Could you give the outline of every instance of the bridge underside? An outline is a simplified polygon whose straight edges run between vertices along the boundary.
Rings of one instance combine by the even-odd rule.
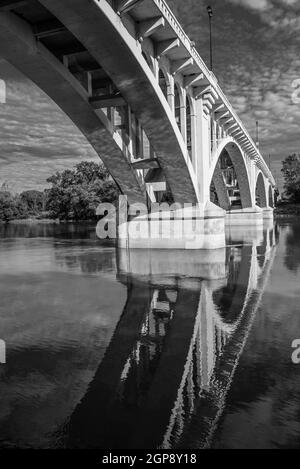
[[[139,247],[196,249],[225,247],[225,223],[262,225],[263,218],[271,218],[273,211],[273,187],[272,177],[248,134],[235,114],[213,75],[207,68],[164,1],[105,0],[101,2],[80,0],[0,0],[0,54],[43,90],[77,126],[102,160],[129,204],[142,204],[149,208],[150,204],[167,201],[178,205],[155,210],[143,216],[137,216],[141,209],[133,213],[133,220],[124,222],[119,228],[120,245],[126,247]]]

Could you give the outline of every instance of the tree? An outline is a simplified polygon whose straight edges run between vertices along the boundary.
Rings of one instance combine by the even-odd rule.
[[[14,197],[10,192],[4,191],[0,191],[0,220],[6,222],[7,222],[13,219],[17,219],[26,218],[28,215],[27,207],[26,206],[18,195]]]
[[[37,215],[41,212],[42,212],[44,205],[44,193],[36,190],[27,190],[29,191],[25,191],[20,194],[20,198],[21,200],[27,208],[29,214],[32,215]]]
[[[46,192],[46,207],[49,211],[52,218],[75,220],[93,219],[96,218],[96,209],[100,202],[114,202],[117,198],[118,194],[118,190],[115,184],[111,179],[108,172],[103,165],[87,161],[89,162],[82,162],[76,165],[74,170],[66,170],[55,174],[46,180],[53,186]]]
[[[28,217],[29,215],[28,209],[26,204],[24,202],[19,195],[16,195],[14,198],[14,218],[17,219],[24,219]]]
[[[14,217],[15,210],[15,206],[13,200],[13,199],[10,193],[5,191],[1,191],[0,194],[0,220],[6,222],[11,221]]]
[[[283,174],[285,182],[284,187],[286,196],[293,202],[297,203],[300,202],[300,154],[292,154],[287,157],[282,163],[283,166],[281,170]]]

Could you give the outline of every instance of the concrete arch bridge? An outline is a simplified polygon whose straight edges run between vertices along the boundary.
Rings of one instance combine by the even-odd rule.
[[[191,204],[197,209],[188,209],[188,215],[201,220],[200,233],[187,242],[187,233],[172,243],[167,239],[152,243],[150,231],[142,242],[136,243],[128,233],[125,245],[135,247],[219,248],[225,245],[224,221],[235,224],[251,223],[259,226],[265,218],[272,218],[275,182],[261,154],[220,87],[216,77],[207,67],[164,0],[0,0],[0,54],[33,81],[58,105],[80,130],[101,158],[129,203],[157,203],[168,200],[180,205]],[[183,217],[187,210],[174,208],[175,216]],[[164,222],[147,216],[147,225]]]

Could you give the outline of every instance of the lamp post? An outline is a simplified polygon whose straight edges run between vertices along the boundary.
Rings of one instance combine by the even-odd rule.
[[[209,20],[210,41],[210,69],[212,72],[213,68],[213,58],[212,41],[212,23],[213,11],[211,6],[208,6],[207,9]]]
[[[259,147],[259,123],[260,122],[256,121],[256,145],[258,149]]]

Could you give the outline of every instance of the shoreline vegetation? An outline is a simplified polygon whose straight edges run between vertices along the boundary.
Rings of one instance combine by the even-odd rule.
[[[25,191],[20,194],[12,194],[9,190],[7,184],[3,184],[0,190],[0,224],[10,223],[15,224],[33,224],[86,223],[96,222],[99,218],[96,214],[96,210],[100,203],[108,202],[116,205],[120,190],[102,163],[96,163],[92,161],[85,161],[77,164],[74,168],[55,173],[46,180],[50,187],[43,191],[31,190]],[[285,181],[283,198],[278,201],[278,190],[275,195],[277,201],[274,213],[274,218],[295,217],[300,217],[300,154],[294,154],[287,157],[282,163],[282,171]]]
[[[106,202],[115,203],[119,195],[119,191],[117,186],[110,176],[108,172],[101,163],[97,163],[90,161],[86,161],[76,165],[74,169],[66,170],[56,173],[46,180],[50,187],[43,191],[31,190],[25,191],[20,194],[12,194],[5,183],[0,191],[0,223],[16,223],[20,224],[25,223],[47,223],[95,221],[97,220],[96,210],[100,203]]]
[[[6,221],[0,220],[0,225],[11,224],[9,225],[36,224],[74,224],[91,223],[95,222],[95,219],[59,219],[43,218],[39,218],[29,217],[31,218],[17,219],[13,219]],[[300,215],[300,205],[290,204],[284,204],[284,207],[279,206],[274,209],[274,219],[281,218],[298,218]]]
[[[57,224],[62,223],[58,220],[49,219],[45,218],[41,219],[37,218],[33,218],[29,217],[31,218],[18,219],[14,219],[7,221],[0,220],[0,225],[11,224],[11,225],[16,224],[14,225],[21,224]]]
[[[14,225],[19,225],[26,224],[26,225],[30,224],[34,225],[39,224],[70,224],[95,223],[95,219],[80,219],[74,220],[70,219],[66,220],[61,219],[61,220],[57,219],[45,218],[39,218],[29,217],[31,218],[17,219],[13,219],[8,221],[4,221],[0,220],[0,225],[7,225],[5,224]]]
[[[11,219],[7,221],[0,220],[0,225],[7,224],[15,225],[28,224],[73,224],[92,223],[96,221],[95,217],[87,219],[64,219],[34,216],[18,219]],[[274,218],[296,218],[300,216],[300,204],[291,203],[287,202],[278,202],[277,206],[274,210]]]
[[[279,202],[274,210],[274,214],[275,218],[290,217],[299,217],[300,215],[300,203],[298,204],[286,202]]]

